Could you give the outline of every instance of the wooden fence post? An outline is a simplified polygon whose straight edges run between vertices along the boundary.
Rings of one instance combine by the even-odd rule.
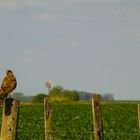
[[[17,127],[18,123],[19,109],[19,101],[15,101],[15,100],[11,98],[7,98],[9,99],[6,99],[3,107],[2,118],[1,134],[0,140],[15,140],[17,135]]]
[[[53,136],[52,123],[51,115],[52,113],[51,104],[50,97],[46,97],[44,100],[44,113],[45,117],[44,115],[45,121],[45,140],[53,140]]]
[[[140,133],[140,104],[138,104],[138,119],[139,131]]]
[[[98,94],[94,94],[92,100],[92,106],[93,116],[94,130],[94,139],[97,140],[103,140],[103,125],[101,111],[101,103],[100,105],[101,96]]]

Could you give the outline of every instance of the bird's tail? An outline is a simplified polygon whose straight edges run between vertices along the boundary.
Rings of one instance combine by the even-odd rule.
[[[0,104],[1,106],[4,102],[4,94],[2,89],[0,87]]]

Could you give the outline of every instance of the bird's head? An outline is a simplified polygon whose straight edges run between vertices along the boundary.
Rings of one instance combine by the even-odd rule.
[[[9,74],[14,73],[12,71],[8,69],[7,71],[6,69],[6,74]]]

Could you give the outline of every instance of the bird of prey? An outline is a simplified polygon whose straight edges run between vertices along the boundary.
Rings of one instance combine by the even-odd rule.
[[[5,101],[7,97],[11,95],[12,91],[16,88],[17,84],[16,78],[15,77],[12,71],[10,70],[6,70],[6,75],[2,81],[2,83],[0,89],[0,104],[1,104]]]

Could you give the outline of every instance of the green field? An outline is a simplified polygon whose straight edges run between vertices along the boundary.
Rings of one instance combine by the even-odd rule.
[[[74,102],[70,103],[52,103],[52,110],[53,108],[52,117],[53,121],[54,137],[55,140],[91,140],[93,135],[92,109],[90,103],[80,102],[76,103]],[[103,102],[102,105],[102,112],[104,131],[104,139],[107,140],[140,140],[139,130],[138,130],[137,107],[137,103],[139,102]],[[43,105],[22,105],[20,108],[18,135],[17,139],[20,140],[44,140],[44,114]],[[1,118],[0,116],[0,120],[1,122]]]

